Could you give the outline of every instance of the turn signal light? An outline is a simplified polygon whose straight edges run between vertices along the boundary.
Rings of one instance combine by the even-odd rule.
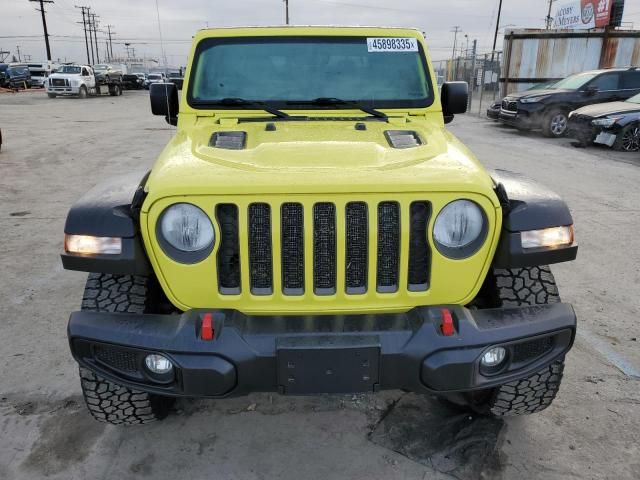
[[[84,235],[76,235],[66,234],[65,237],[64,247],[66,252],[70,253],[89,254],[122,254],[122,239],[117,237],[100,237]]]

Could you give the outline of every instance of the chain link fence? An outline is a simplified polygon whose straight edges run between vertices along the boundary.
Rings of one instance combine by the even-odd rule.
[[[445,81],[466,81],[469,86],[469,102],[467,112],[484,116],[486,109],[499,99],[500,93],[500,79],[502,51],[474,56],[460,57],[450,60],[435,62],[434,67],[437,77],[439,86]]]

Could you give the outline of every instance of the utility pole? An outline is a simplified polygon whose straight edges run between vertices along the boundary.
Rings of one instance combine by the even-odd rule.
[[[51,62],[51,53],[49,41],[49,36],[47,28],[45,11],[44,7],[44,3],[54,3],[54,0],[29,0],[29,2],[38,2],[40,5],[40,9],[35,9],[41,12],[43,26],[45,42],[46,46],[47,60]]]
[[[455,26],[454,25],[453,30],[450,31],[454,33],[454,41],[452,55],[451,62],[452,76],[456,76],[458,75],[453,75],[454,62],[456,54],[457,40],[457,36],[460,31],[461,33],[461,30],[459,26]],[[453,81],[453,78],[448,79]]]
[[[112,34],[115,35],[115,32],[112,32],[111,29],[114,26],[112,25],[107,25],[108,36],[109,40],[109,57],[112,62],[113,57],[112,42]]]
[[[17,52],[18,56],[18,62],[19,62],[23,61],[21,59],[20,49],[19,45],[16,45]]]
[[[551,27],[553,18],[551,17],[552,5],[554,0],[549,0],[548,13],[546,19],[546,29],[550,29]]]
[[[93,30],[96,49],[96,63],[98,64],[100,63],[98,46],[97,35],[97,28],[96,17],[97,15],[95,13],[91,13],[90,16],[92,20],[92,24]]]
[[[285,6],[285,15],[286,25],[289,25],[289,0],[284,0]]]
[[[496,48],[497,38],[499,29],[501,14],[502,4],[502,0],[499,0],[499,5],[496,23],[496,25],[493,43],[492,53],[491,58],[491,62],[493,62]]]
[[[88,9],[88,7],[82,6],[75,6],[75,8],[77,8],[81,9],[82,13],[82,21],[84,32],[86,49],[87,57],[87,63],[91,65],[91,61],[89,53],[89,45],[87,35],[87,24],[85,18],[85,13]]]
[[[93,43],[92,26],[90,16],[90,7],[86,7],[87,14],[87,19],[86,23],[88,30],[88,35],[90,44],[91,58],[90,64],[93,65],[95,64],[95,60],[94,53]]]

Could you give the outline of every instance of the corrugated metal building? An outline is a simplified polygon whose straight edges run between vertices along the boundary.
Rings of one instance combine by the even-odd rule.
[[[503,59],[501,77],[502,95],[526,89],[535,84],[563,78],[574,73],[592,69],[627,66],[640,66],[640,31],[602,29],[586,30],[510,30],[504,37]]]

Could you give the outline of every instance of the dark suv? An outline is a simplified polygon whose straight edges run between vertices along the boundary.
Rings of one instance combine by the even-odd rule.
[[[583,72],[568,77],[556,83],[551,87],[544,90],[528,91],[510,94],[502,100],[499,118],[502,122],[524,130],[541,129],[546,136],[553,137],[559,137],[566,134],[568,122],[568,117],[570,112],[587,105],[628,99],[640,92],[640,69],[634,68],[616,68]]]
[[[3,82],[1,86],[8,88],[31,88],[32,82],[28,65],[20,64],[7,64],[6,69],[2,68],[4,75],[1,82]]]

